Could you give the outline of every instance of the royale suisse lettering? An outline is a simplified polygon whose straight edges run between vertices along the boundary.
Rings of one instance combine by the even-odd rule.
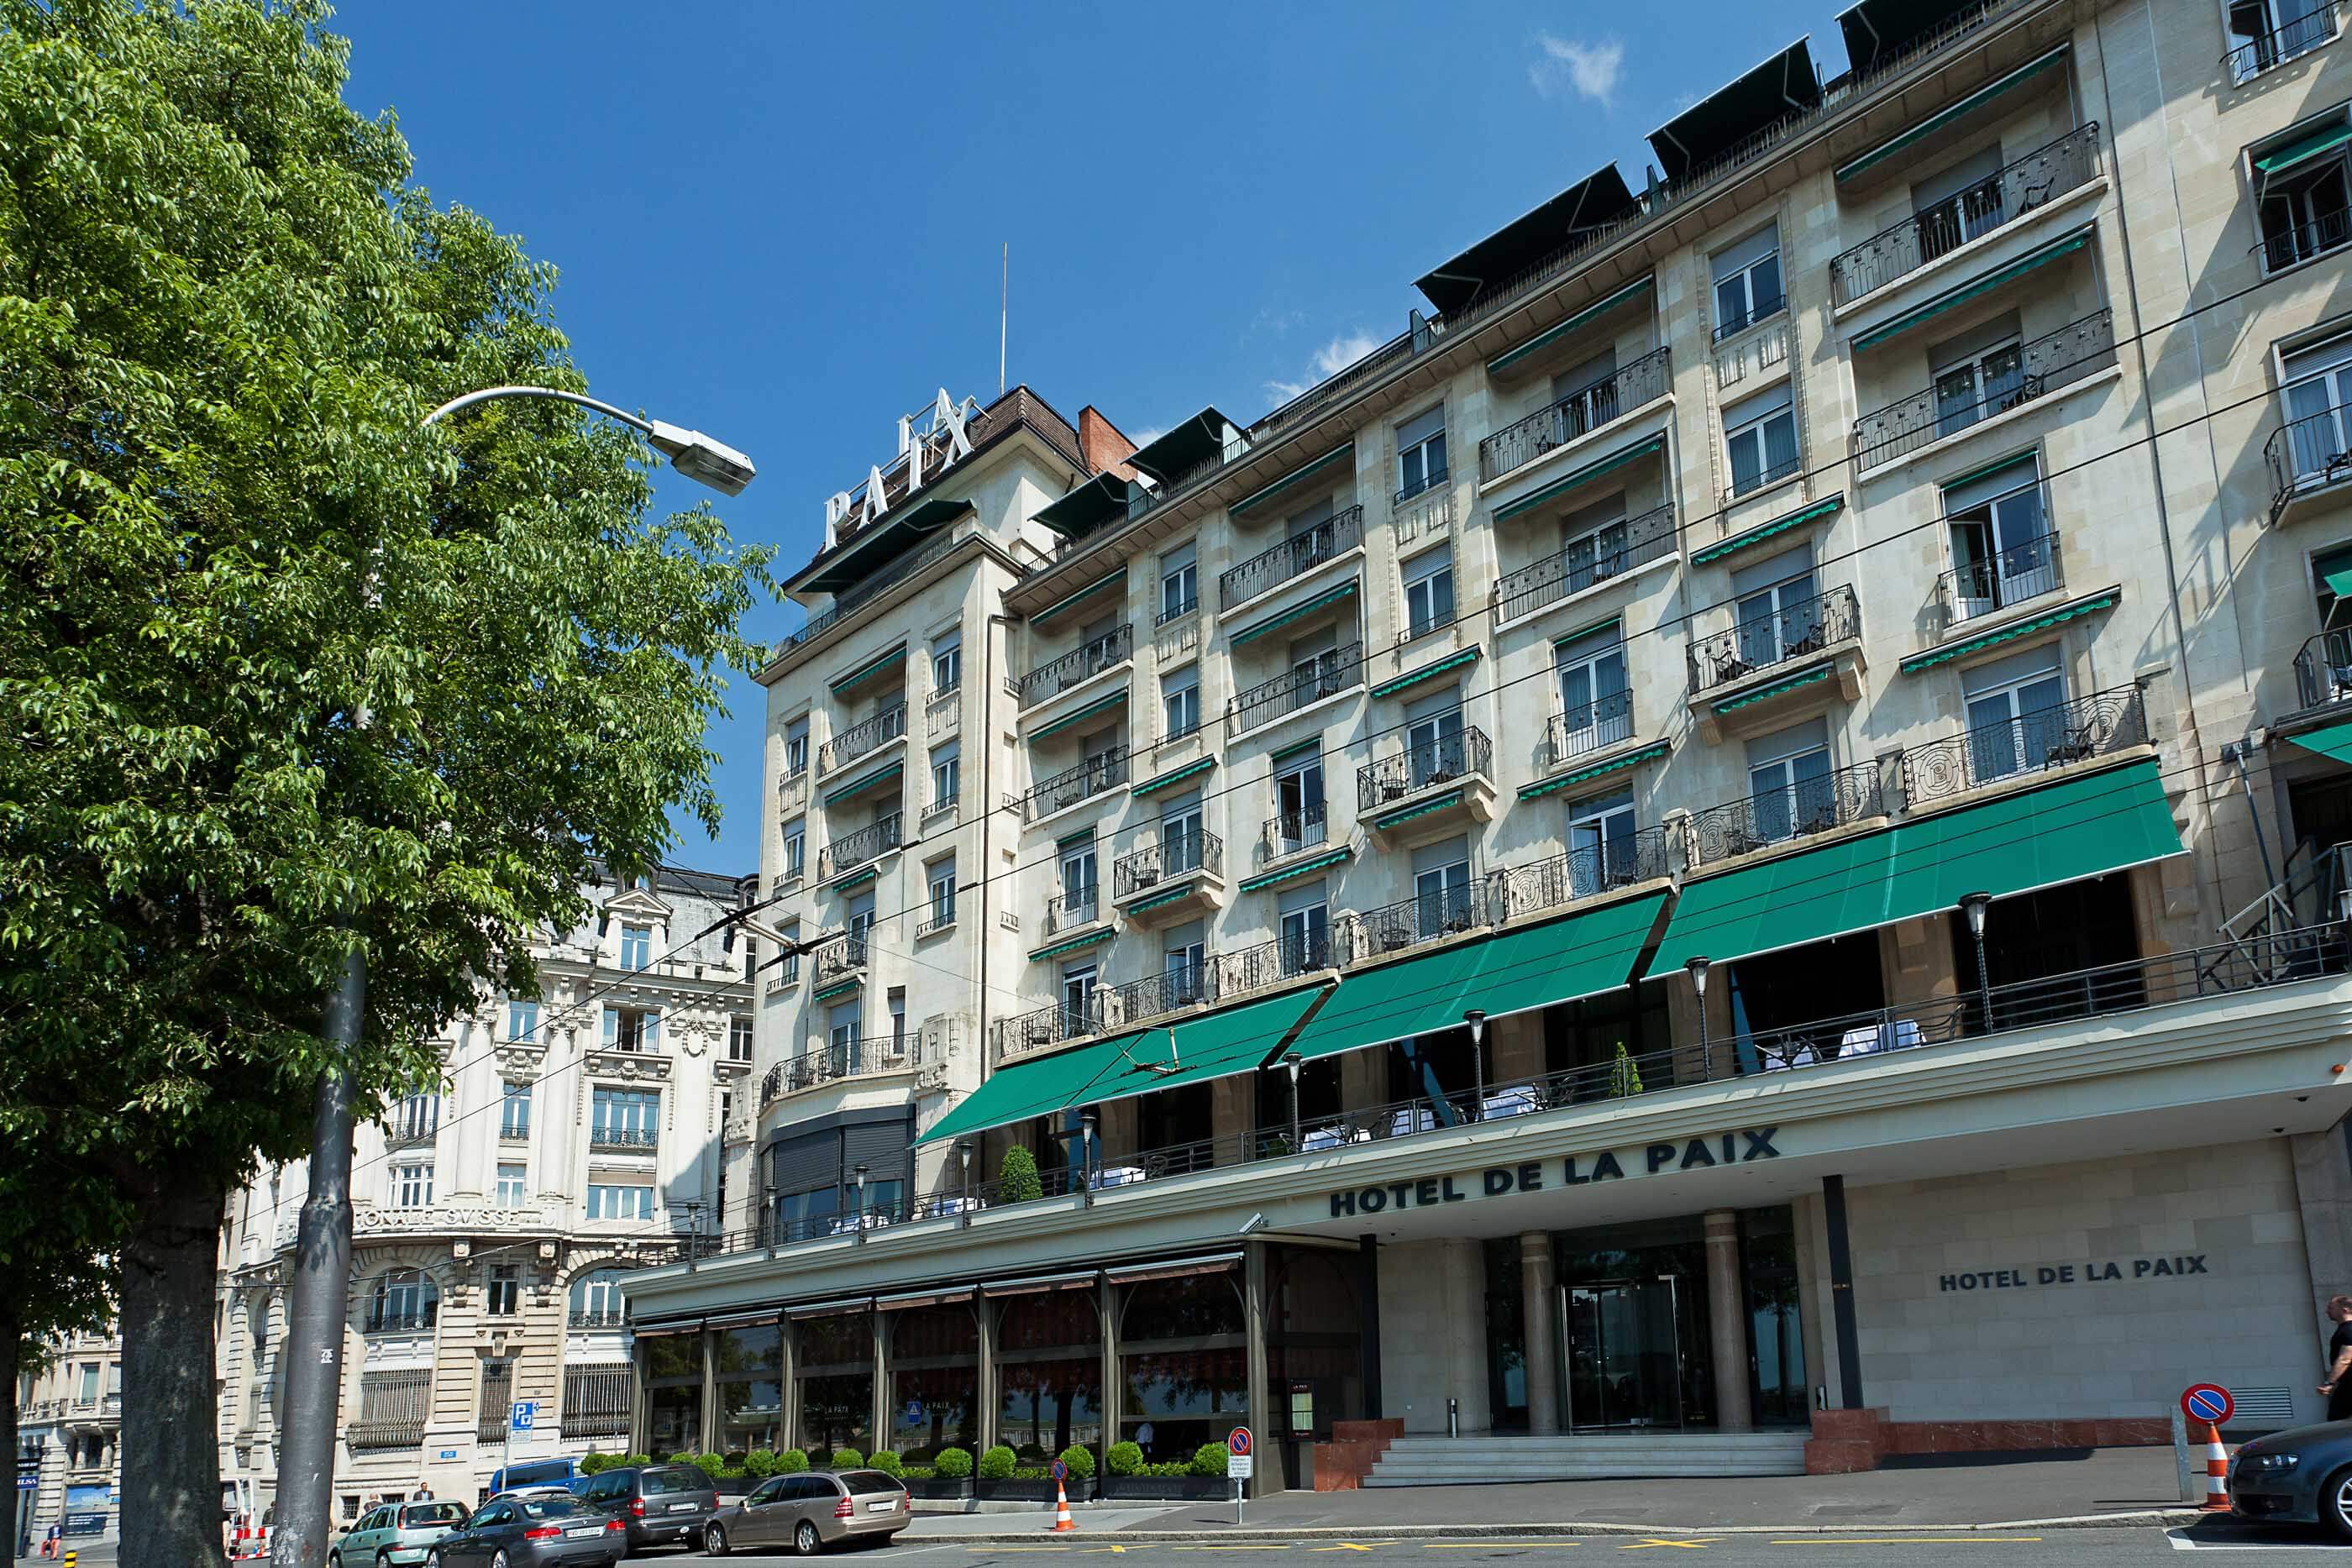
[[[1475,1176],[1451,1175],[1329,1193],[1332,1218],[1365,1215],[1547,1189],[1548,1186],[1573,1187],[1627,1177],[1630,1169],[1643,1174],[1727,1166],[1778,1157],[1775,1126],[1740,1129],[1674,1143],[1653,1143],[1637,1151],[1612,1151],[1568,1155],[1554,1164],[1527,1162],[1486,1167]]]
[[[2081,1264],[2042,1265],[2033,1267],[1939,1275],[1939,1290],[1944,1292],[2030,1288],[2115,1281],[2210,1275],[2205,1254],[2087,1260]]]

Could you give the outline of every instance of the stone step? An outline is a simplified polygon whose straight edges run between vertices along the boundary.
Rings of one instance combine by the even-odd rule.
[[[1803,1474],[1806,1433],[1527,1437],[1412,1437],[1393,1441],[1370,1471],[1364,1485],[1387,1487],[1553,1479],[1785,1476]]]

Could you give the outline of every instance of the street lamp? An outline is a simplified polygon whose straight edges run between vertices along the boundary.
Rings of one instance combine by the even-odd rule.
[[[863,1163],[855,1166],[853,1176],[856,1191],[856,1213],[853,1222],[855,1228],[855,1240],[862,1245],[866,1239],[867,1219],[866,1203],[866,1196],[868,1176],[868,1166]]]
[[[1697,1000],[1703,1071],[1708,1080],[1712,1079],[1711,1048],[1706,1004],[1706,985],[1712,961],[1704,956],[1694,956],[1686,960],[1685,967],[1690,977]]]
[[[960,1212],[960,1223],[967,1228],[971,1222],[971,1214],[973,1207],[971,1173],[974,1151],[971,1140],[968,1138],[958,1138],[954,1144],[961,1176],[962,1197]]]
[[[777,1188],[773,1181],[762,1185],[762,1205],[761,1225],[763,1242],[772,1251],[776,1242],[775,1229]]]
[[[1988,893],[1980,891],[1962,894],[1958,901],[1973,939],[1978,971],[1980,1014],[1984,1031],[1991,1030],[1989,977],[1984,938],[1987,912],[1992,896]]]
[[[1304,1058],[1295,1049],[1286,1052],[1279,1060],[1288,1073],[1291,1135],[1289,1153],[1298,1153],[1302,1143],[1299,1104],[1299,1078]]]
[[[1484,1112],[1483,1043],[1486,1015],[1483,1009],[1470,1009],[1464,1013],[1464,1021],[1470,1034],[1473,1048],[1474,1092],[1472,1120],[1482,1120]]]

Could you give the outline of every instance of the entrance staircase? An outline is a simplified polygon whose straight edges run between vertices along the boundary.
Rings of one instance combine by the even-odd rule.
[[[1391,1441],[1361,1484],[1370,1487],[1604,1479],[1802,1476],[1808,1430],[1748,1433],[1676,1433],[1536,1437],[1524,1435],[1401,1437]]]

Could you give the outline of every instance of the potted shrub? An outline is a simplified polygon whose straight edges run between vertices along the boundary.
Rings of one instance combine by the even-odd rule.
[[[793,1448],[778,1452],[775,1457],[775,1474],[786,1474],[803,1472],[811,1469],[808,1454],[801,1448]]]
[[[981,1499],[1007,1500],[1049,1504],[1055,1500],[1056,1484],[1050,1474],[1051,1458],[1042,1452],[1024,1458],[1012,1448],[1002,1445],[989,1449],[980,1457],[975,1495]],[[1093,1494],[1091,1485],[1073,1469],[1066,1490],[1073,1502],[1088,1500]],[[1088,1469],[1092,1469],[1092,1457],[1088,1455]]]
[[[902,1479],[911,1496],[919,1499],[965,1500],[973,1496],[972,1479],[975,1459],[969,1450],[955,1446],[940,1448],[929,1466],[908,1466]]]
[[[1225,1475],[1223,1443],[1202,1444],[1191,1459],[1147,1463],[1139,1446],[1129,1441],[1113,1445],[1105,1457],[1105,1474],[1098,1495],[1105,1500],[1212,1500],[1228,1498],[1231,1485]]]

